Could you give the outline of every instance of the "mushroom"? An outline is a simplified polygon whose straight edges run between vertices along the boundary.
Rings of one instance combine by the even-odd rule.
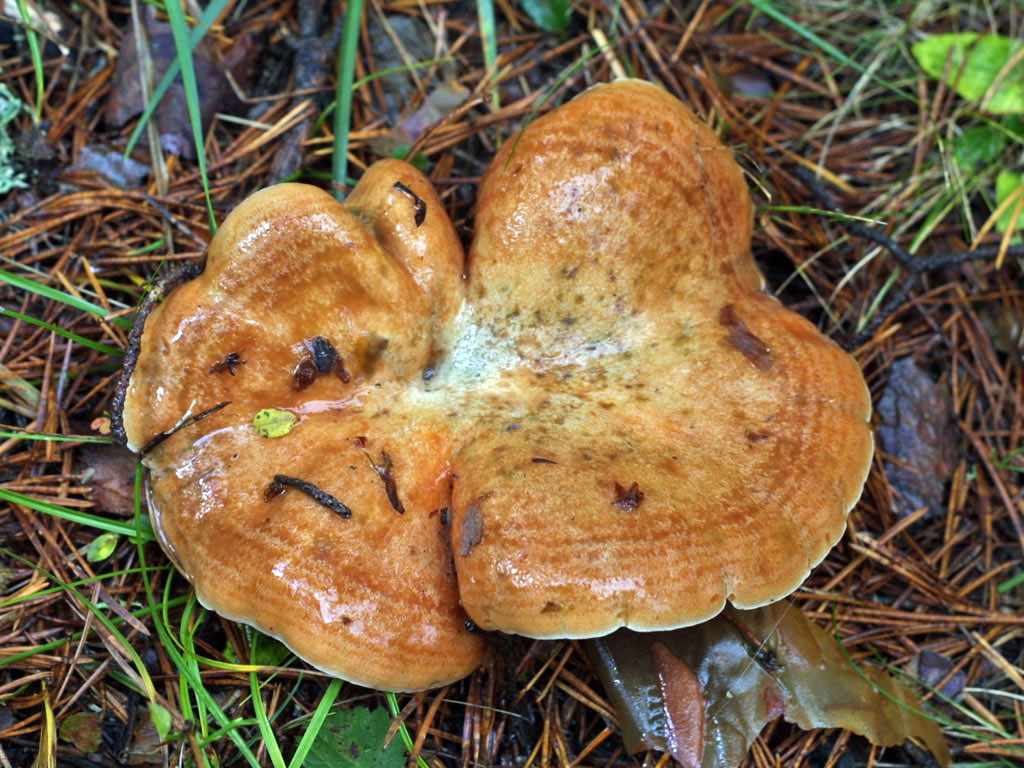
[[[480,663],[483,642],[465,624],[536,637],[589,637],[626,627],[649,631],[699,623],[731,603],[743,609],[771,603],[794,590],[840,537],[864,483],[872,452],[869,394],[856,363],[809,323],[768,296],[751,255],[751,206],[741,170],[710,130],[676,99],[647,82],[621,81],[593,88],[533,123],[498,153],[481,184],[466,278],[459,243],[429,182],[403,162],[373,164],[344,206],[312,187],[283,184],[258,193],[235,209],[213,240],[203,276],[175,291],[147,320],[123,412],[128,441],[149,467],[151,512],[163,544],[208,607],[279,637],[312,665],[355,682],[395,690],[421,689],[459,678]]]

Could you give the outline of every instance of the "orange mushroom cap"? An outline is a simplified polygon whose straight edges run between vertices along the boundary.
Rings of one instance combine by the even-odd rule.
[[[372,166],[344,206],[314,188],[284,184],[258,193],[234,210],[214,239],[203,276],[177,290],[147,321],[123,413],[129,444],[136,450],[185,423],[147,452],[153,520],[166,547],[207,606],[282,638],[299,656],[340,677],[376,687],[412,691],[468,674],[482,659],[482,639],[466,629],[464,611],[479,627],[540,637],[595,636],[624,626],[647,631],[698,623],[718,613],[727,599],[742,609],[771,602],[793,591],[838,539],[865,480],[872,451],[867,388],[853,359],[766,293],[750,253],[751,207],[743,177],[731,154],[685,106],[652,85],[632,80],[596,87],[533,123],[499,152],[481,185],[467,278],[458,241],[429,181],[403,162],[383,161]],[[278,437],[264,437],[252,424],[264,408],[293,420]],[[197,422],[183,418],[228,403]]]

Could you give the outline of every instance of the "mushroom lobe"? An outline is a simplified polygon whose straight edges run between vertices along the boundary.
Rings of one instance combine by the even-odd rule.
[[[156,435],[170,433],[143,458],[150,470],[151,510],[163,541],[208,607],[277,635],[309,662],[348,680],[401,691],[438,685],[469,673],[482,659],[483,639],[466,626],[542,637],[598,635],[625,626],[648,631],[697,623],[718,613],[727,600],[742,608],[768,603],[793,591],[838,539],[865,480],[872,449],[867,388],[853,359],[766,293],[750,253],[751,207],[740,169],[709,129],[677,100],[646,82],[620,81],[595,87],[536,121],[500,151],[482,181],[466,279],[461,247],[435,191],[417,171],[395,160],[373,164],[344,206],[310,186],[280,185],[256,194],[233,211],[213,241],[204,275],[176,290],[148,319],[123,413],[129,442],[137,451]],[[290,412],[289,428],[266,438],[252,428],[253,415],[267,408]],[[208,374],[227,349],[246,351],[233,376]],[[175,431],[189,416],[222,402],[230,404]],[[304,359],[310,371],[296,387],[295,373]]]

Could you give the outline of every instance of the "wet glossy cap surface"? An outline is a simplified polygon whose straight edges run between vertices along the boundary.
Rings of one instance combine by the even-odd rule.
[[[457,679],[479,663],[483,643],[465,628],[465,612],[479,627],[542,637],[599,635],[617,628],[658,629],[696,623],[716,614],[728,599],[741,608],[768,603],[793,591],[839,538],[863,484],[871,457],[868,392],[854,360],[767,294],[750,254],[751,207],[742,175],[729,150],[677,100],[645,82],[622,81],[594,88],[534,123],[501,150],[481,185],[467,279],[461,279],[462,253],[439,200],[419,173],[394,160],[375,164],[343,207],[313,188],[285,184],[257,194],[230,216],[214,241],[204,276],[176,291],[148,322],[125,410],[125,430],[137,450],[186,416],[228,400],[231,404],[174,434],[148,453],[154,513],[162,538],[207,605],[278,636],[310,662],[347,679],[378,687],[411,690]],[[284,435],[266,438],[252,424],[263,409],[285,414]],[[294,484],[268,491],[278,475],[303,481],[343,504],[349,517]]]

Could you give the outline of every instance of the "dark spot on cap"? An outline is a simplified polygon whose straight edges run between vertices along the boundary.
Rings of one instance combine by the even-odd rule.
[[[754,366],[763,371],[771,370],[773,363],[769,347],[749,329],[736,313],[734,305],[728,303],[719,312],[719,322],[728,332],[727,341],[744,355]]]
[[[615,498],[612,503],[624,512],[632,512],[639,506],[645,497],[644,493],[640,490],[637,482],[633,482],[628,489],[624,487],[619,483],[614,482]]]
[[[469,556],[471,550],[483,539],[483,522],[479,500],[466,508],[462,524],[459,554],[464,557]]]
[[[541,610],[541,614],[554,613],[558,613],[564,611],[564,605],[559,602],[548,600]]]
[[[362,346],[361,355],[363,367],[367,374],[372,373],[385,351],[389,345],[389,339],[372,332],[365,338]]]

